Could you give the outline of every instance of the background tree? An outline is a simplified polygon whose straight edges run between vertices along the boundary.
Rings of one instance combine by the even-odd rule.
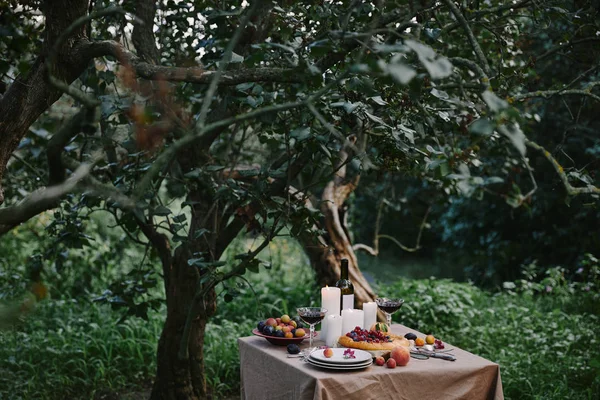
[[[542,60],[572,47],[597,42],[594,2],[573,2],[557,10],[555,3],[530,1],[473,3],[393,1],[369,3],[271,2],[237,3],[224,10],[219,2],[159,2],[137,0],[107,10],[108,2],[60,1],[14,4],[2,14],[13,31],[1,42],[12,58],[0,65],[9,85],[0,102],[0,178],[4,188],[4,207],[0,208],[0,231],[5,232],[45,210],[62,207],[51,227],[64,246],[85,246],[84,221],[88,212],[99,210],[111,213],[130,240],[148,248],[161,262],[168,314],[158,349],[158,367],[152,398],[201,398],[206,396],[203,346],[206,323],[216,309],[218,283],[226,283],[225,302],[236,297],[235,281],[262,265],[256,256],[276,235],[291,234],[302,241],[322,282],[335,280],[339,257],[349,257],[359,303],[374,296],[358,268],[354,249],[365,249],[376,255],[377,246],[353,246],[346,222],[348,199],[364,176],[415,176],[428,182],[432,190],[472,197],[492,191],[516,208],[530,202],[538,187],[531,159],[538,156],[550,165],[568,197],[599,194],[593,179],[580,164],[576,175],[567,175],[558,158],[524,133],[536,116],[513,105],[537,97],[584,97],[597,101],[595,73],[590,72],[574,79],[530,86],[535,50],[522,53],[517,44],[523,31],[539,32],[539,21],[552,21],[556,12],[570,35],[536,57]],[[238,255],[236,265],[226,265],[220,258],[234,238],[244,229],[262,239],[252,251]],[[61,122],[47,109],[65,93],[77,111]],[[132,315],[143,317],[153,302],[122,301]],[[43,21],[43,42],[17,40],[40,30]],[[121,302],[123,293],[111,292],[99,300]],[[141,294],[149,282],[140,282]],[[375,242],[382,237],[376,228]]]

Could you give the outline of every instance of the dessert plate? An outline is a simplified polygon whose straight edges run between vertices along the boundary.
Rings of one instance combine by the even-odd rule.
[[[330,364],[317,361],[309,357],[305,359],[308,363],[314,366],[327,369],[349,371],[356,370],[360,370],[369,367],[372,363],[372,358],[367,361],[359,364],[338,364],[332,363]]]
[[[309,356],[312,360],[328,364],[348,365],[364,363],[367,361],[371,361],[372,356],[369,352],[357,349],[352,349],[355,358],[344,358],[344,352],[348,350],[347,348],[332,348],[333,352],[333,356],[329,358],[325,357],[323,350],[319,350],[312,352]]]

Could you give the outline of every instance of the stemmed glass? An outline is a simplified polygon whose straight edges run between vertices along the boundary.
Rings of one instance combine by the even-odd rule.
[[[399,310],[403,304],[404,300],[396,298],[377,298],[375,301],[380,310],[383,311],[386,316],[386,321],[387,325],[391,328],[392,318],[392,314]]]
[[[297,312],[301,319],[310,326],[309,344],[308,355],[314,350],[313,346],[314,326],[322,320],[323,320],[328,310],[324,308],[318,307],[301,307],[297,308]]]

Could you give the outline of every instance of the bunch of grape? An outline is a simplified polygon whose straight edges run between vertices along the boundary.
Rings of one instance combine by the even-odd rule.
[[[382,343],[391,342],[389,335],[385,335],[385,333],[380,331],[369,331],[356,326],[354,330],[346,334],[346,336],[351,338],[353,341],[357,342],[361,341],[369,343]]]

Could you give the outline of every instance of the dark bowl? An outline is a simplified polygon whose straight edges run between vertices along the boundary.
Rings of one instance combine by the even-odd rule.
[[[252,331],[254,335],[262,337],[269,341],[272,344],[280,346],[286,346],[289,344],[299,344],[305,339],[309,339],[309,334],[307,334],[303,337],[285,338],[276,337],[272,336],[268,336],[258,331],[255,327]],[[315,338],[317,333],[315,331]]]

